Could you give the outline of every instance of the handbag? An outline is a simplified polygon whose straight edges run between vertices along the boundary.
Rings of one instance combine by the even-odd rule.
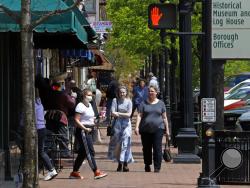
[[[115,118],[113,119],[112,119],[107,127],[107,136],[113,136],[115,132],[114,127],[116,120],[116,118]]]
[[[114,127],[116,122],[116,118],[109,118],[111,119],[109,125],[107,127],[107,136],[113,136],[115,132]],[[118,110],[118,101],[117,103],[117,112]]]
[[[171,162],[172,158],[170,148],[170,144],[168,138],[166,138],[165,149],[164,147],[163,154],[163,158],[165,161],[166,162]]]

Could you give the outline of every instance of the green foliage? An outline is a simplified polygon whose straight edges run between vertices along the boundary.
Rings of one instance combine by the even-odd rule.
[[[119,48],[115,48],[117,49],[107,49],[108,52],[109,50],[109,57],[112,61],[114,64],[115,68],[115,72],[116,76],[118,79],[122,78],[126,78],[132,75],[135,75],[137,70],[138,70],[141,68],[142,64],[139,56],[135,55],[128,54],[126,50]]]
[[[109,42],[114,48],[118,47],[122,48],[130,53],[135,54],[140,54],[147,55],[153,50],[157,48],[160,44],[159,36],[158,33],[148,29],[147,22],[148,15],[147,14],[147,10],[148,4],[154,1],[142,0],[127,0],[129,1],[121,0],[109,0],[107,7],[108,19],[112,21],[113,25],[112,38]]]
[[[107,11],[108,19],[112,21],[113,25],[113,29],[105,50],[110,56],[119,53],[119,59],[116,58],[115,65],[117,73],[121,74],[122,71],[126,74],[130,73],[142,67],[145,58],[152,52],[159,53],[161,47],[159,31],[150,30],[148,27],[148,5],[152,3],[158,3],[161,1],[151,0],[109,0],[107,4]],[[200,74],[201,52],[201,36],[192,36],[192,49],[193,55],[192,59],[193,71],[193,87],[199,87],[200,83]],[[249,61],[231,61],[225,64],[225,76],[240,72],[249,71]],[[194,11],[192,15],[192,32],[202,32],[202,6],[201,2],[196,2]],[[178,37],[175,44],[175,48],[179,49],[179,40]],[[179,1],[175,0],[169,0],[168,2],[178,4]],[[170,47],[169,37],[167,37],[166,46]]]
[[[231,61],[227,61],[227,63],[225,65],[225,70],[224,75],[225,77],[239,73],[246,72],[250,72],[250,61],[240,61],[234,60],[236,61],[229,60]]]

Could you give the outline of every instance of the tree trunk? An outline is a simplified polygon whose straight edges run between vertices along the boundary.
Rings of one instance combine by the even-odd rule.
[[[220,130],[224,129],[224,68],[225,60],[213,60],[213,65],[212,63],[213,69],[212,76],[213,96],[215,96],[216,100],[216,119],[215,128],[216,130]]]
[[[24,161],[23,166],[23,172],[24,178],[23,187],[28,188],[35,188],[39,187],[38,181],[37,158],[37,137],[35,125],[35,121],[34,98],[34,69],[33,46],[33,34],[31,28],[30,29],[31,19],[30,0],[22,0],[21,9],[22,7],[21,16],[21,37],[22,59],[22,93],[23,101],[22,105],[24,126],[24,146],[23,157]]]

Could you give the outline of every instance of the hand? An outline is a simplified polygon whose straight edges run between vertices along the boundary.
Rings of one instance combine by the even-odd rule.
[[[162,15],[162,13],[161,13],[159,8],[158,7],[154,7],[151,11],[151,15],[152,25],[157,26],[159,25],[159,20],[161,19]]]
[[[114,117],[119,117],[119,112],[113,112]]]
[[[164,133],[166,134],[166,137],[169,141],[171,138],[170,133],[168,132]]]
[[[137,128],[136,127],[134,131],[135,135],[139,135],[139,129]]]
[[[92,129],[90,128],[85,128],[85,132],[89,132],[88,133],[92,131]]]

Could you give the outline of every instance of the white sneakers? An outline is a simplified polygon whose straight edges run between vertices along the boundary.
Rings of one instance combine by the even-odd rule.
[[[52,179],[58,175],[58,174],[54,168],[53,170],[48,172],[48,173],[44,179],[46,181],[52,180]]]

